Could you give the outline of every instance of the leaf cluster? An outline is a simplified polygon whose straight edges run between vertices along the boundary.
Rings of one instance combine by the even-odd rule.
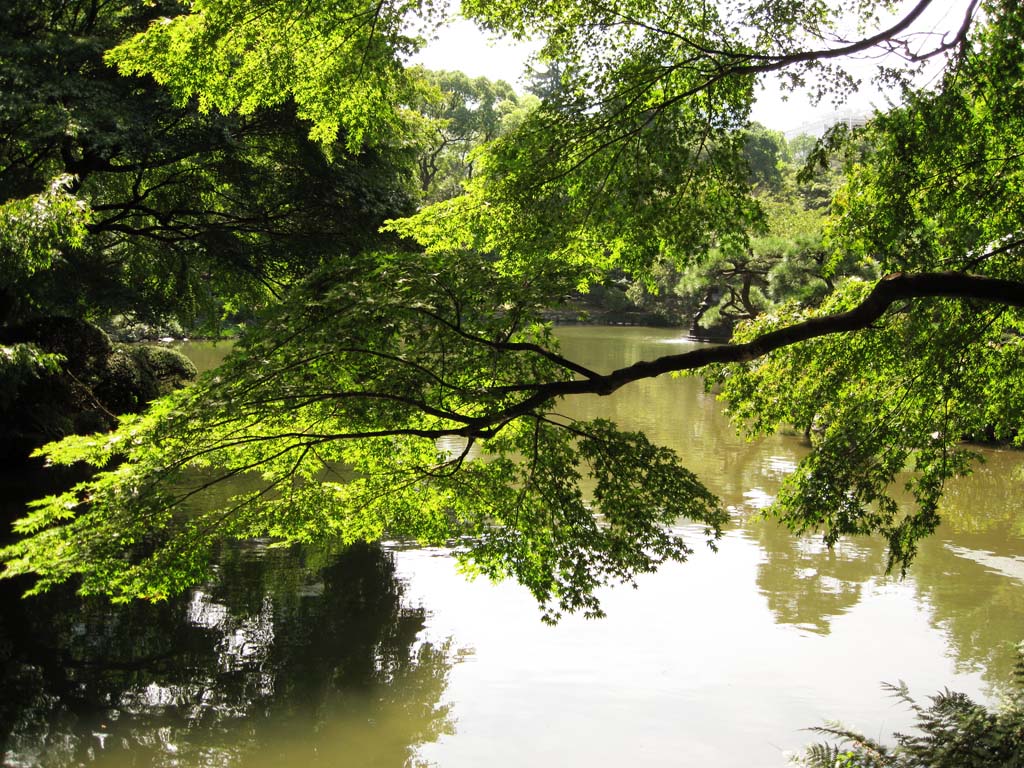
[[[683,559],[690,551],[672,525],[680,516],[703,524],[710,543],[719,536],[723,517],[716,500],[669,450],[655,447],[642,435],[620,432],[607,422],[575,423],[561,418],[523,382],[568,380],[576,369],[557,355],[549,329],[534,320],[550,286],[503,275],[481,259],[395,255],[369,257],[333,272],[321,272],[244,339],[235,355],[197,385],[164,398],[142,416],[123,417],[117,430],[106,436],[70,437],[42,451],[52,463],[88,462],[103,471],[70,491],[38,501],[15,528],[25,537],[2,551],[6,577],[36,573],[35,592],[76,576],[82,592],[111,594],[117,599],[166,597],[205,576],[217,540],[271,536],[279,543],[405,538],[432,544],[459,544],[467,568],[494,578],[513,576],[528,586],[552,620],[567,609],[599,614],[597,588],[651,570],[666,559]]]
[[[4,202],[0,206],[0,284],[9,284],[29,277],[39,271],[48,269],[63,250],[80,248],[84,243],[91,216],[87,203],[68,191],[74,180],[66,174],[52,180],[48,188],[38,195]]]
[[[243,4],[229,0],[193,0],[185,13],[158,18],[143,32],[109,52],[108,59],[124,74],[149,74],[173,92],[181,105],[197,97],[200,110],[251,114],[261,107],[278,106],[293,98],[300,118],[311,123],[310,139],[330,144],[342,136],[349,151],[356,152],[366,143],[374,144],[397,127],[395,107],[408,84],[399,57],[414,50],[417,41],[405,34],[408,18],[431,6],[417,2],[377,3],[355,0],[312,6],[306,3],[274,0]]]
[[[173,316],[187,326],[215,327],[223,314],[255,309],[273,300],[289,284],[339,253],[379,245],[378,227],[387,217],[410,212],[414,191],[407,178],[413,152],[394,136],[377,136],[373,149],[347,134],[337,141],[312,143],[295,101],[286,94],[266,105],[255,105],[243,115],[200,111],[197,99],[179,98],[147,76],[122,76],[105,61],[105,52],[153,25],[163,30],[164,20],[189,18],[180,4],[120,1],[112,3],[18,2],[0,8],[0,87],[6,96],[0,108],[0,251],[0,321],[15,324],[46,314],[99,319],[119,313],[156,323]]]

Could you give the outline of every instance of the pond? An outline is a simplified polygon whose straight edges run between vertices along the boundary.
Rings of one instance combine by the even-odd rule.
[[[1011,674],[1015,644],[1024,634],[1024,520],[1020,453],[985,449],[986,462],[973,477],[950,488],[943,528],[927,541],[906,579],[885,575],[885,549],[879,540],[844,541],[831,553],[813,539],[798,539],[758,514],[806,448],[800,436],[780,435],[752,444],[737,436],[698,380],[664,378],[638,383],[608,398],[590,397],[562,404],[572,416],[604,416],[674,449],[728,506],[733,518],[717,555],[699,548],[692,559],[640,579],[639,589],[617,588],[603,594],[606,619],[565,618],[555,627],[544,625],[530,595],[513,583],[466,582],[446,552],[387,544],[344,551],[274,549],[259,541],[222,548],[215,581],[165,604],[114,607],[61,594],[20,602],[5,583],[0,631],[0,752],[8,766],[302,766],[745,766],[783,766],[788,753],[816,738],[803,729],[833,718],[878,737],[911,724],[910,713],[883,690],[880,683],[904,680],[921,698],[946,686],[989,701]],[[600,371],[690,345],[674,330],[568,326],[558,331],[567,354]]]

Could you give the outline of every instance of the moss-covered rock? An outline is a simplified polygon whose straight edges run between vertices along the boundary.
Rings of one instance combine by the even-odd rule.
[[[182,386],[195,378],[197,374],[196,368],[186,356],[174,349],[148,345],[132,345],[116,344],[108,357],[105,370],[97,383],[95,391],[99,399],[114,413],[132,413],[140,411],[152,400]]]
[[[0,343],[11,345],[28,344],[46,353],[58,354],[64,359],[56,371],[42,368],[8,382],[14,390],[0,404],[0,457],[9,459],[27,456],[33,448],[71,433],[87,433],[112,428],[118,414],[142,411],[150,401],[187,383],[197,376],[195,366],[182,354],[169,348],[154,346],[114,344],[102,330],[84,320],[52,317],[0,331]]]
[[[17,326],[4,329],[0,337],[5,343],[32,343],[44,351],[62,355],[65,359],[66,368],[85,382],[102,370],[113,348],[113,344],[107,334],[96,326],[82,319],[67,317],[45,317]]]

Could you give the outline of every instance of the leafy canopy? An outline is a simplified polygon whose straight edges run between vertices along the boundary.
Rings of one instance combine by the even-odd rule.
[[[1020,77],[1024,13],[1015,1],[972,3],[947,37],[920,38],[912,26],[931,3],[921,0],[888,28],[851,43],[832,43],[840,15],[824,3],[733,2],[716,5],[632,0],[597,5],[545,0],[465,2],[463,11],[494,29],[543,36],[550,68],[539,105],[481,151],[465,193],[389,225],[415,254],[386,247],[357,247],[318,269],[250,333],[226,366],[106,436],[69,438],[44,450],[52,462],[88,461],[104,471],[67,493],[38,501],[17,528],[24,538],[2,551],[9,575],[35,573],[37,590],[79,575],[83,591],[160,598],[204,576],[212,544],[219,536],[272,536],[287,541],[398,537],[457,542],[468,570],[523,580],[554,619],[560,610],[600,611],[593,589],[688,554],[675,520],[696,520],[712,545],[724,520],[716,501],[674,454],[605,422],[574,423],[558,415],[557,398],[587,393],[606,394],[642,378],[709,365],[736,417],[756,434],[789,422],[821,437],[783,489],[775,510],[799,530],[819,530],[829,543],[848,533],[883,532],[895,563],[905,565],[939,519],[943,481],[970,468],[960,438],[985,432],[1020,440],[1023,278],[1020,260]],[[905,106],[871,124],[813,258],[823,290],[769,306],[729,344],[637,363],[604,375],[561,357],[542,311],[617,270],[650,284],[663,264],[684,268],[717,253],[755,253],[771,211],[753,195],[747,117],[758,75],[783,70],[796,82],[812,74],[839,95],[851,82],[831,63],[858,52],[905,48],[912,59],[948,57],[938,90],[907,92]],[[111,55],[132,72],[151,72],[180,99],[198,98],[201,107],[246,111],[292,99],[320,139],[371,144],[401,124],[401,15],[412,7],[195,2],[188,13],[158,23]],[[891,489],[906,483],[917,504],[905,513]],[[867,26],[882,3],[857,2],[852,9]]]
[[[256,103],[243,114],[201,109],[206,103],[158,85],[151,77],[120,75],[107,61],[106,52],[147,29],[169,35],[167,18],[186,19],[180,3],[127,0],[105,3],[15,0],[0,7],[0,254],[0,330],[47,316],[74,316],[100,321],[118,313],[154,322],[173,317],[186,327],[216,327],[223,314],[249,313],[275,300],[290,284],[338,253],[380,243],[377,231],[385,218],[409,212],[414,191],[406,178],[414,156],[404,139],[379,131],[371,146],[349,133],[319,144],[308,141],[309,125],[298,116],[299,106],[283,92],[275,100]],[[388,125],[399,121],[393,106],[388,105]]]
[[[207,575],[209,553],[222,536],[274,536],[284,543],[330,539],[346,542],[397,535],[436,545],[457,541],[467,568],[496,578],[511,575],[527,585],[552,617],[562,610],[600,611],[592,590],[611,579],[627,580],[667,559],[684,559],[690,550],[672,524],[681,516],[705,524],[708,543],[717,539],[724,518],[716,500],[669,450],[651,445],[642,434],[622,433],[608,422],[572,423],[541,408],[520,408],[531,395],[517,390],[523,380],[567,380],[573,371],[553,353],[549,329],[520,321],[538,298],[538,285],[524,286],[467,260],[397,256],[366,259],[338,273],[316,275],[290,303],[275,310],[226,363],[195,386],[162,400],[143,416],[125,417],[112,435],[68,438],[45,449],[50,462],[87,461],[102,469],[115,456],[126,461],[62,494],[39,501],[16,528],[30,537],[4,550],[8,574],[36,572],[38,590],[80,573],[84,592],[109,592],[120,598],[161,598]],[[207,498],[244,473],[259,476]],[[438,442],[447,436],[463,434],[462,443]],[[587,500],[580,487],[584,476],[592,490]],[[469,460],[480,450],[488,460]]]
[[[316,4],[270,0],[243,3],[230,0],[192,0],[188,13],[156,19],[146,32],[112,50],[107,58],[125,74],[148,73],[175,93],[181,104],[197,97],[201,111],[217,110],[250,114],[262,107],[279,105],[292,98],[300,118],[312,122],[311,138],[330,144],[343,133],[348,150],[357,152],[365,142],[375,143],[396,126],[394,104],[408,84],[400,58],[411,53],[417,42],[404,31],[412,18],[431,15],[431,2],[368,3],[358,0]]]

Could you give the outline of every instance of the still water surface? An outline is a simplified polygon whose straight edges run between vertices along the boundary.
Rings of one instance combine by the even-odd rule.
[[[944,527],[925,546],[906,580],[884,575],[885,547],[871,539],[846,542],[830,553],[814,540],[797,539],[757,514],[806,448],[799,437],[782,435],[751,444],[736,436],[698,380],[662,378],[637,384],[608,398],[590,397],[562,405],[566,414],[607,417],[675,449],[732,511],[733,521],[717,555],[699,548],[692,559],[641,579],[639,589],[613,588],[602,597],[609,617],[595,622],[569,616],[554,628],[543,625],[529,595],[515,585],[465,581],[445,552],[386,545],[342,552],[268,549],[264,541],[223,548],[216,580],[167,605],[117,608],[61,595],[20,603],[4,593],[0,646],[4,689],[0,696],[0,751],[6,765],[201,766],[629,766],[783,766],[788,752],[815,738],[801,729],[832,718],[880,737],[910,724],[910,714],[882,691],[880,682],[904,680],[922,696],[946,686],[988,699],[1010,675],[1014,643],[1024,635],[1024,510],[1020,509],[1022,456],[1008,451],[986,451],[987,462],[974,477],[951,488]],[[577,327],[559,331],[567,354],[600,371],[680,349],[688,343],[671,330]]]

